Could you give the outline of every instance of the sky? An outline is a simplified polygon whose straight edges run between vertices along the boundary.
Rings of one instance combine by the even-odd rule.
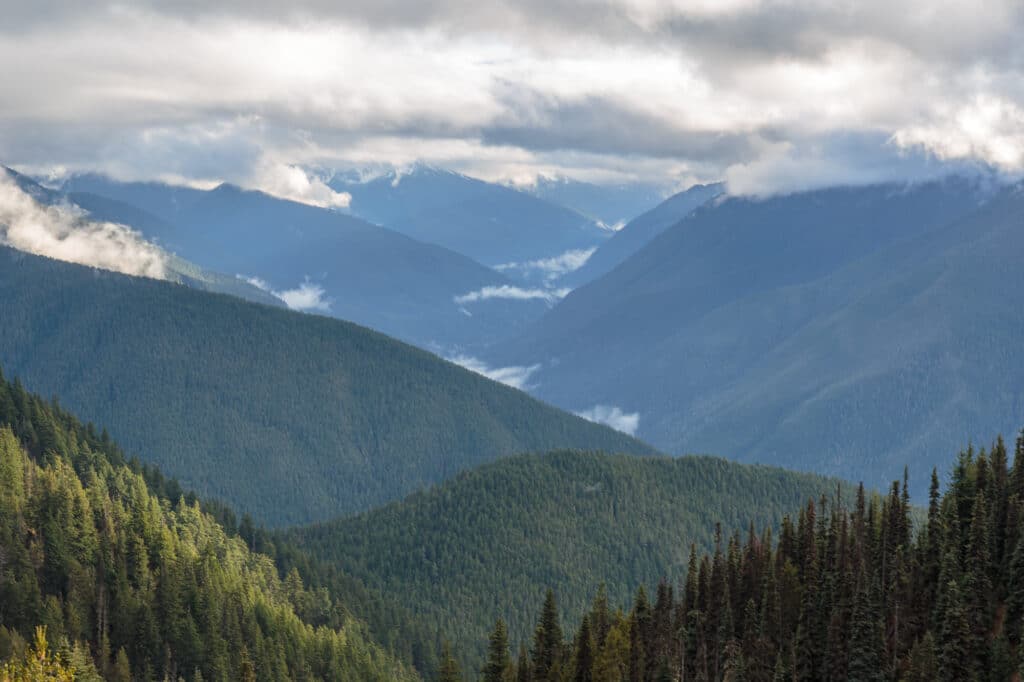
[[[762,2],[754,0],[531,0],[516,2],[465,0],[275,0],[90,2],[81,0],[0,1],[0,163],[43,175],[96,169],[122,179],[156,179],[206,186],[228,181],[323,206],[343,206],[348,198],[324,185],[323,174],[335,169],[400,166],[422,161],[490,180],[528,184],[540,175],[567,176],[598,183],[647,182],[677,189],[696,182],[725,180],[733,194],[769,194],[830,184],[928,177],[967,166],[1017,175],[1024,166],[1024,2],[1016,1],[959,2],[858,0]]]

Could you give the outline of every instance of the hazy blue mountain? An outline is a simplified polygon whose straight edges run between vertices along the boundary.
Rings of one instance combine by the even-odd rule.
[[[33,180],[10,169],[0,167],[0,171],[13,178],[20,188],[44,205],[69,203],[85,211],[91,219],[116,223],[128,226],[144,234],[154,234],[172,229],[157,217],[133,206],[107,198],[85,193],[68,194],[42,186]],[[170,281],[206,291],[228,294],[254,302],[283,307],[281,299],[233,275],[227,275],[203,268],[176,255],[168,254],[166,265],[166,278]]]
[[[647,444],[556,409],[421,350],[347,322],[260,305],[152,279],[129,277],[0,248],[0,363],[9,376],[19,376],[30,390],[61,397],[62,403],[86,419],[107,426],[122,445],[205,496],[219,498],[267,523],[282,524],[324,519],[385,503],[483,462],[514,453],[572,447],[641,454],[654,452]]]
[[[660,187],[645,183],[595,184],[576,180],[566,177],[548,177],[540,176],[534,184],[522,187],[524,191],[556,204],[568,207],[610,228],[623,225],[665,200],[665,191]]]
[[[639,435],[670,452],[706,452],[878,482],[897,476],[906,463],[923,478],[932,465],[944,465],[942,445],[966,434],[980,438],[1018,428],[1024,404],[1024,347],[1018,342],[1024,326],[1024,271],[1018,264],[1024,245],[1024,202],[1018,190],[992,197],[972,181],[952,180],[920,185],[829,189],[761,200],[735,198],[702,207],[605,276],[577,290],[493,361],[545,363],[532,380],[539,396],[572,410],[611,405],[639,417]],[[928,489],[920,479],[914,489]]]
[[[154,183],[119,183],[97,175],[73,176],[64,187],[75,196],[84,191],[134,205],[158,217],[159,221],[142,222],[135,227],[170,251],[209,269],[257,279],[268,290],[291,293],[292,305],[305,305],[306,309],[357,322],[427,348],[449,352],[456,348],[470,349],[494,341],[541,315],[548,305],[546,301],[497,298],[460,305],[455,298],[488,287],[512,286],[512,280],[462,255],[342,213],[285,200],[225,184],[209,192]]]
[[[554,257],[571,250],[590,249],[601,243],[609,234],[593,221],[577,212],[505,186],[489,183],[453,172],[417,164],[408,172],[391,172],[366,181],[359,180],[350,175],[338,175],[328,183],[336,190],[348,192],[352,197],[350,209],[353,214],[404,233],[416,239],[441,245],[468,256],[488,266]]]
[[[578,286],[598,278],[611,270],[641,248],[666,229],[682,219],[695,209],[715,197],[723,193],[725,185],[719,184],[694,186],[665,200],[652,209],[632,219],[594,252],[582,267],[566,275],[562,281],[567,286]]]

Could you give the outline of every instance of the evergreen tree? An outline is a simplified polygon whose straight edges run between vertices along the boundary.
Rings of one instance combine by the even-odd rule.
[[[549,589],[546,593],[540,619],[535,631],[534,646],[532,654],[534,678],[536,682],[556,682],[554,675],[559,667],[562,655],[563,637],[554,591]]]
[[[593,641],[589,616],[584,616],[577,635],[575,645],[575,658],[573,682],[593,682],[593,668],[594,664]]]
[[[453,655],[449,644],[446,640],[442,646],[442,650],[438,675],[438,682],[462,682],[463,678],[462,672],[458,662]]]
[[[499,618],[490,637],[487,662],[482,672],[483,676],[483,682],[505,682],[511,666],[508,642],[507,628],[504,621]]]

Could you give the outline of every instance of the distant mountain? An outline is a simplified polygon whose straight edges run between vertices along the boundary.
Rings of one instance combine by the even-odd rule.
[[[817,476],[737,464],[710,457],[635,458],[578,452],[560,452],[503,459],[459,476],[445,484],[359,516],[288,532],[287,537],[314,557],[328,561],[384,593],[400,595],[409,608],[459,646],[477,670],[483,656],[479,633],[489,631],[498,615],[507,620],[514,650],[520,640],[529,646],[535,616],[548,586],[556,590],[563,610],[577,614],[605,582],[612,607],[627,605],[637,584],[684,576],[691,542],[700,550],[713,549],[716,523],[727,533],[778,525],[784,514],[819,496],[835,492],[835,482]]]
[[[0,364],[34,391],[56,396],[86,419],[103,424],[131,453],[139,453],[201,495],[221,499],[271,525],[306,522],[363,510],[441,481],[471,466],[513,453],[573,446],[649,455],[654,449],[625,435],[565,413],[429,354],[350,323],[248,303],[155,280],[122,276],[0,248]]]
[[[638,434],[669,452],[708,452],[879,483],[898,476],[906,464],[919,474],[913,489],[927,490],[925,477],[945,444],[970,433],[978,438],[1015,429],[1024,411],[1024,349],[1018,341],[1024,329],[1024,270],[1018,265],[1024,250],[1024,197],[1018,188],[993,194],[971,181],[954,179],[928,184],[829,189],[761,200],[734,198],[698,209],[605,276],[573,292],[524,336],[490,359],[497,363],[543,363],[531,380],[539,397],[578,412],[596,405],[613,406],[639,423]]]
[[[85,193],[70,195],[42,186],[33,180],[10,169],[0,167],[0,172],[13,179],[19,188],[42,206],[62,206],[67,204],[84,211],[87,218],[97,221],[111,222],[129,227],[141,233],[155,234],[172,230],[155,216],[133,206],[102,197]],[[201,290],[228,294],[254,302],[277,306],[284,306],[283,302],[276,296],[233,275],[227,275],[202,268],[180,257],[167,253],[164,276],[167,280]]]
[[[690,212],[724,192],[724,185],[720,184],[694,186],[663,201],[654,208],[631,220],[593,253],[582,267],[566,275],[561,283],[571,286],[579,286],[595,279],[610,271],[669,227],[687,216]]]
[[[367,220],[396,230],[419,240],[440,245],[466,255],[488,266],[556,257],[568,251],[595,248],[609,235],[593,221],[572,210],[505,186],[489,183],[453,172],[417,164],[407,172],[393,171],[368,180],[361,180],[349,174],[337,175],[327,183],[334,189],[352,194],[350,212]]]
[[[460,297],[514,286],[509,278],[450,250],[422,242],[336,211],[318,208],[227,185],[205,191],[153,183],[120,183],[101,176],[83,175],[70,178],[64,187],[74,199],[95,210],[104,206],[99,201],[84,198],[82,193],[111,198],[137,207],[160,218],[159,222],[142,221],[135,227],[172,252],[207,268],[247,277],[288,300],[291,305],[363,324],[426,348],[447,352],[490,344],[545,312],[549,303],[542,298],[520,299],[496,296],[463,303]]]
[[[533,185],[522,186],[521,190],[553,203],[568,207],[612,229],[621,226],[655,206],[663,201],[665,194],[661,187],[650,184],[641,183],[595,184],[576,180],[566,177],[554,177],[540,176]]]

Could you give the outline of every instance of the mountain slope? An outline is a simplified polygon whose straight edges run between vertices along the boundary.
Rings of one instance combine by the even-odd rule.
[[[547,363],[531,379],[541,397],[576,411],[597,403],[639,414],[639,435],[670,451],[697,450],[884,483],[909,462],[914,470],[928,472],[943,439],[1010,429],[1020,403],[1011,381],[1020,374],[1013,337],[1020,325],[1019,270],[1011,264],[1021,247],[1020,196],[1011,192],[978,208],[988,195],[970,181],[952,180],[924,185],[834,189],[763,200],[732,199],[696,211],[604,277],[574,292],[494,363]],[[983,415],[974,407],[995,386],[1007,387],[998,408]]]
[[[342,321],[262,306],[153,280],[122,276],[1,249],[0,258],[0,362],[34,390],[58,396],[85,418],[106,425],[124,446],[147,457],[201,495],[220,498],[270,524],[297,523],[357,511],[392,500],[479,463],[517,452],[572,446],[645,454],[653,452],[648,446],[619,433],[553,409],[523,394],[384,336]]]
[[[663,231],[684,218],[692,211],[724,192],[724,186],[720,184],[695,186],[669,197],[654,208],[633,219],[594,252],[582,267],[566,276],[562,282],[571,286],[579,286],[604,275],[652,240]]]
[[[94,211],[103,205],[83,195],[102,196],[137,207],[161,219],[135,225],[145,236],[182,257],[210,269],[251,278],[290,301],[291,305],[359,323],[423,347],[448,352],[490,343],[525,325],[548,309],[546,301],[497,299],[461,305],[454,299],[488,287],[512,286],[510,279],[459,254],[431,244],[427,244],[345,214],[285,200],[225,184],[208,192],[153,183],[120,183],[97,175],[70,177],[63,188]]]
[[[40,625],[57,647],[66,636],[77,679],[163,679],[230,679],[291,680],[412,680],[418,677],[371,641],[364,626],[324,594],[308,592],[294,574],[282,582],[270,557],[250,552],[241,538],[233,538],[194,502],[162,499],[152,492],[143,476],[125,464],[118,447],[53,404],[48,404],[0,378],[0,572],[0,658],[5,658]]]
[[[713,543],[716,522],[727,530],[777,524],[785,512],[834,489],[835,483],[820,477],[764,467],[740,465],[709,457],[635,458],[579,452],[558,452],[505,459],[463,474],[438,487],[362,515],[288,532],[288,536],[313,556],[327,560],[385,592],[401,595],[407,604],[460,646],[465,646],[471,663],[479,663],[478,636],[489,629],[498,613],[507,618],[514,643],[528,638],[546,586],[557,590],[564,608],[576,613],[605,581],[612,604],[625,603],[637,583],[682,574],[691,542],[708,549]]]
[[[41,209],[51,211],[49,218],[55,222],[93,221],[113,223],[130,228],[139,233],[168,229],[158,218],[130,205],[90,194],[68,195],[42,186],[27,177],[0,165],[0,182],[9,179]],[[241,279],[207,270],[174,255],[163,253],[163,277],[167,280],[201,290],[224,293],[255,302],[278,306],[284,305],[280,299]],[[59,228],[51,227],[52,235],[43,235],[44,229],[37,225],[33,252],[58,250],[62,241],[70,235],[57,235]],[[0,232],[0,244],[10,241]],[[0,231],[9,228],[0,221]],[[158,248],[147,242],[147,247]],[[9,210],[15,208],[0,206]]]
[[[352,194],[351,212],[367,220],[392,228],[419,240],[444,246],[489,266],[551,258],[571,250],[588,249],[598,245],[608,235],[595,222],[569,209],[548,202],[526,193],[429,166],[418,165],[405,174],[389,173],[365,182],[339,175],[329,182],[332,188]]]

